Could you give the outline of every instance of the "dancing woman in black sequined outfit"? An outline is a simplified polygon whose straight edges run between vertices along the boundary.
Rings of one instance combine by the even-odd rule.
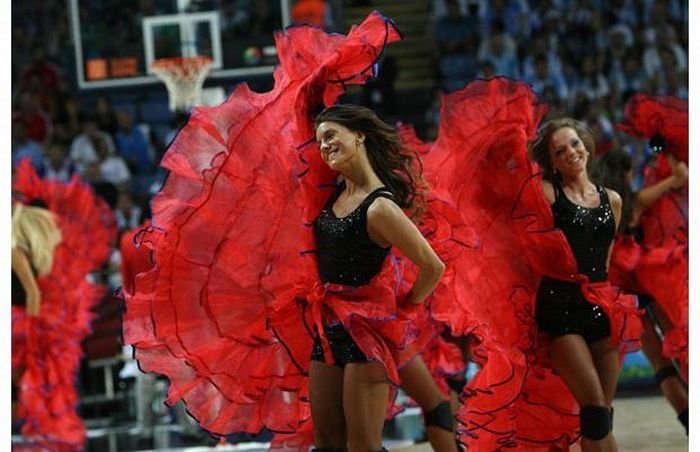
[[[643,321],[642,349],[654,369],[657,383],[688,434],[689,405],[687,383],[682,379],[688,375],[683,372],[683,359],[664,351],[674,337],[686,335],[683,342],[687,351],[687,317],[685,317],[686,326],[681,324],[683,310],[687,313],[687,251],[687,241],[670,241],[654,246],[644,244],[643,216],[647,211],[654,210],[655,204],[675,191],[684,189],[688,182],[688,166],[682,161],[677,159],[670,153],[662,157],[668,162],[669,174],[653,183],[649,183],[634,193],[630,185],[633,173],[633,164],[630,156],[625,151],[613,150],[598,158],[593,173],[596,180],[616,189],[623,199],[624,207],[620,230],[610,268],[610,278],[613,283],[628,292],[638,294],[640,304],[646,311]],[[680,374],[672,359],[680,361]],[[686,285],[686,291],[674,288]],[[667,349],[676,351],[677,347],[672,346]],[[663,295],[660,302],[655,296]],[[632,256],[629,262],[625,256]],[[664,257],[655,258],[657,254]]]
[[[351,294],[375,283],[377,275],[384,274],[391,246],[395,247],[421,270],[414,284],[402,302],[409,305],[422,303],[439,282],[444,270],[444,265],[404,211],[415,212],[420,210],[419,193],[420,175],[416,170],[414,157],[405,151],[395,130],[383,122],[368,108],[350,105],[338,105],[325,110],[316,118],[316,137],[324,163],[343,177],[344,181],[322,210],[314,224],[318,263],[319,278],[334,297],[344,299],[344,290]],[[319,337],[314,348],[309,377],[312,416],[316,450],[376,451],[382,449],[382,431],[389,390],[388,375],[392,372],[381,362],[369,359],[358,344],[358,337],[362,344],[373,343],[373,349],[389,346],[373,331],[365,329],[363,335],[373,337],[367,342],[356,333],[351,334],[329,308],[322,311],[325,345]],[[380,306],[391,301],[379,299],[354,301],[358,307],[358,315],[371,319],[376,313],[367,302]],[[391,320],[382,327],[392,330]]]
[[[617,451],[612,432],[612,400],[615,392],[619,367],[619,355],[610,338],[610,320],[600,307],[585,300],[577,283],[543,278],[537,295],[536,316],[538,329],[551,337],[550,357],[554,368],[561,377],[579,404],[583,451]],[[594,147],[593,137],[588,129],[578,121],[568,118],[551,121],[543,125],[540,135],[530,148],[533,158],[545,169],[542,184],[545,195],[551,206],[556,227],[562,230],[576,258],[579,273],[587,276],[590,282],[605,281],[613,241],[621,216],[622,203],[620,195],[613,190],[591,183],[587,169]]]

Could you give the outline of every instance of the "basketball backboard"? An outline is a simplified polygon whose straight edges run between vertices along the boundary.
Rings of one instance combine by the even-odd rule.
[[[289,25],[289,0],[69,0],[71,21],[75,46],[78,85],[80,89],[143,85],[158,82],[151,69],[152,61],[162,58],[203,55],[211,58],[213,63],[209,78],[235,77],[271,73],[277,61],[273,32]]]

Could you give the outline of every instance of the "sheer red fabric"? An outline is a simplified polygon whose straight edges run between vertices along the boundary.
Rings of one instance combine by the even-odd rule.
[[[137,274],[147,271],[153,266],[150,251],[147,247],[137,246],[139,241],[137,238],[141,233],[146,233],[150,227],[150,221],[145,221],[139,228],[135,228],[124,232],[120,239],[119,248],[121,256],[121,260],[120,271],[122,279],[122,289],[129,293],[133,293],[134,287],[134,279]]]
[[[638,93],[628,100],[625,106],[623,122],[616,124],[617,128],[629,134],[637,137],[649,139],[658,133],[664,136],[667,141],[668,151],[680,160],[688,163],[688,101],[671,96],[654,96]]]
[[[88,335],[93,314],[90,310],[104,294],[104,287],[87,281],[86,276],[101,266],[109,256],[111,243],[116,235],[116,224],[109,208],[88,186],[75,177],[67,184],[39,178],[27,159],[18,166],[12,189],[20,202],[39,198],[47,204],[48,209],[54,213],[63,238],[55,250],[52,269],[49,274],[38,278],[42,299],[40,316],[27,318],[24,308],[12,307],[12,365],[26,367],[20,382],[19,417],[23,419],[22,434],[28,439],[52,450],[78,450],[84,446],[86,435],[84,424],[76,412],[78,397],[75,384],[82,354],[81,341]]]
[[[481,341],[474,351],[474,359],[483,367],[470,381],[462,396],[464,403],[457,416],[460,441],[477,450],[504,450],[508,448],[549,449],[556,447],[566,450],[579,436],[578,408],[571,394],[548,364],[546,341],[538,336],[534,316],[535,293],[542,275],[580,283],[586,300],[601,306],[610,318],[613,339],[622,352],[637,349],[641,326],[633,297],[626,296],[608,284],[590,284],[584,275],[578,275],[575,259],[562,232],[554,228],[552,213],[542,191],[539,169],[527,157],[527,144],[535,135],[537,125],[545,110],[527,85],[502,78],[490,80],[477,80],[466,87],[443,97],[440,128],[437,141],[433,147],[441,180],[439,185],[447,188],[465,221],[476,229],[479,247],[471,252],[471,266],[460,270],[460,276],[466,278],[464,315],[470,318],[463,323],[477,326],[471,331]],[[456,308],[445,321],[458,332],[463,322]]]

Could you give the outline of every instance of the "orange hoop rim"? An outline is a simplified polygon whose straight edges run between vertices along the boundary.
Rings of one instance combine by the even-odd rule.
[[[181,68],[185,67],[190,68],[204,68],[213,63],[212,57],[204,56],[195,56],[191,57],[174,57],[157,59],[152,62],[151,68],[156,69],[162,69],[167,70],[171,68]]]

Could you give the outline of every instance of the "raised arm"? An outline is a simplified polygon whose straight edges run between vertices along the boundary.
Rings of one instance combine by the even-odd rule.
[[[380,246],[393,246],[398,249],[419,268],[419,274],[407,297],[407,301],[413,303],[422,303],[437,285],[444,272],[445,266],[414,224],[395,203],[385,198],[378,198],[370,206],[367,213],[368,225],[368,232],[372,240]]]
[[[12,249],[12,259],[11,268],[16,274],[25,291],[27,297],[26,304],[27,316],[35,316],[39,314],[41,302],[41,293],[32,269],[29,257],[19,246]]]
[[[680,188],[686,184],[688,180],[688,168],[686,164],[669,154],[667,158],[672,171],[671,175],[656,184],[640,189],[637,193],[635,200],[634,213],[639,215],[647,208],[663,196],[667,192],[672,189]]]

